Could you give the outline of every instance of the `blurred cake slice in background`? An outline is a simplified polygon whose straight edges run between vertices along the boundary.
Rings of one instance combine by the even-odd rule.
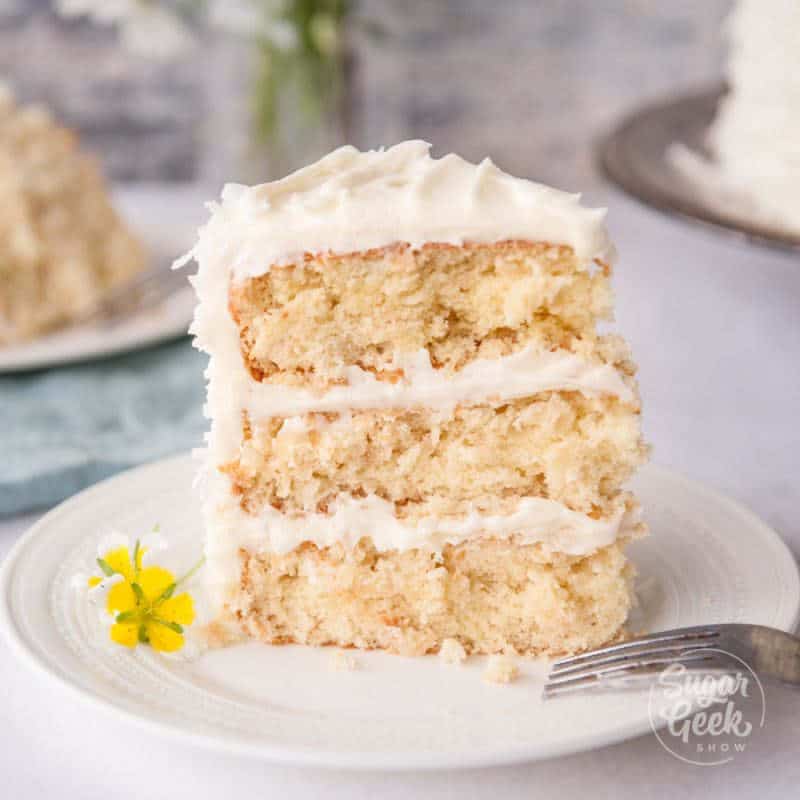
[[[0,85],[0,346],[30,338],[92,310],[109,289],[128,280],[147,263],[142,246],[126,228],[112,206],[106,185],[94,161],[79,150],[75,135],[53,121],[45,108],[17,106],[9,90]]]
[[[263,641],[380,648],[405,655],[435,652],[450,638],[470,653],[565,653],[598,646],[620,634],[631,604],[630,570],[623,546],[644,532],[635,498],[623,486],[645,458],[633,364],[621,338],[598,333],[597,322],[611,318],[610,261],[613,252],[600,211],[583,208],[577,197],[505,174],[487,160],[476,166],[454,155],[434,160],[424,142],[411,141],[386,150],[363,152],[347,147],[280,181],[255,187],[228,186],[196,245],[198,307],[193,328],[199,346],[210,354],[207,412],[212,419],[204,472],[208,574],[220,618],[231,630]]]

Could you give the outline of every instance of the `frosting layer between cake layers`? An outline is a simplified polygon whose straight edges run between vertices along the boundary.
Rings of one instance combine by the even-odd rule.
[[[633,392],[612,365],[587,362],[569,352],[536,354],[527,349],[498,359],[479,359],[453,375],[442,375],[434,369],[424,351],[402,366],[406,377],[397,383],[382,382],[356,367],[348,370],[349,383],[318,395],[305,390],[256,382],[245,369],[238,348],[238,337],[231,336],[233,362],[210,385],[208,410],[213,420],[206,457],[210,493],[205,512],[213,522],[208,543],[209,562],[222,587],[238,576],[238,549],[286,553],[306,541],[324,547],[339,543],[350,549],[367,532],[378,551],[423,547],[434,550],[478,536],[506,538],[513,535],[523,544],[543,543],[548,548],[572,555],[587,555],[631,531],[637,520],[621,500],[611,517],[596,519],[553,500],[537,497],[522,498],[513,514],[491,515],[473,511],[460,518],[427,517],[406,522],[397,518],[392,504],[372,494],[364,498],[341,497],[332,503],[327,514],[287,515],[269,506],[255,515],[245,512],[231,490],[230,480],[215,468],[236,455],[241,443],[241,410],[252,420],[271,416],[284,417],[289,425],[302,426],[304,413],[326,411],[345,412],[361,408],[427,406],[448,409],[457,404],[498,403],[548,390],[565,390],[614,395],[635,403]],[[218,362],[209,367],[212,372],[221,368]]]
[[[395,367],[403,371],[404,377],[396,382],[378,380],[372,373],[355,366],[345,369],[346,385],[337,386],[320,395],[307,390],[254,381],[248,376],[239,376],[246,381],[241,388],[242,408],[255,418],[273,416],[294,416],[312,412],[341,412],[351,410],[421,406],[446,409],[459,404],[475,404],[491,400],[507,401],[547,391],[576,391],[616,395],[626,402],[634,402],[634,393],[611,364],[589,362],[568,351],[538,353],[532,348],[526,348],[516,353],[495,359],[478,359],[451,376],[432,367],[429,354],[424,349],[406,359],[395,361]]]
[[[288,516],[270,507],[255,516],[245,513],[230,493],[230,488],[223,475],[209,472],[207,515],[213,522],[206,548],[210,583],[219,591],[219,602],[227,588],[238,580],[240,567],[239,549],[251,552],[288,553],[307,541],[321,548],[339,544],[351,550],[363,535],[368,535],[378,552],[419,548],[439,553],[445,545],[456,545],[476,537],[507,539],[511,536],[520,544],[541,544],[548,550],[575,556],[587,555],[611,544],[619,538],[634,535],[640,520],[639,507],[628,507],[622,497],[612,517],[596,519],[548,499],[532,497],[522,499],[513,513],[504,515],[488,515],[474,511],[461,518],[446,519],[430,517],[415,520],[410,526],[397,518],[393,505],[373,495],[365,498],[342,497],[332,504],[328,514],[318,513]]]
[[[459,403],[502,402],[544,391],[565,390],[614,395],[635,403],[634,393],[611,365],[589,363],[568,352],[539,354],[526,350],[502,358],[477,360],[456,374],[443,376],[433,369],[424,351],[404,366],[405,378],[398,383],[384,383],[356,368],[349,372],[350,385],[334,388],[320,395],[299,389],[259,383],[249,375],[238,352],[238,337],[231,338],[234,362],[210,383],[208,412],[213,421],[206,458],[207,516],[212,522],[208,544],[209,564],[223,585],[238,575],[238,549],[284,553],[308,541],[322,548],[338,543],[349,549],[367,532],[378,551],[423,547],[434,550],[478,536],[506,538],[513,535],[523,544],[541,543],[551,549],[571,555],[586,555],[615,541],[619,536],[629,534],[638,521],[637,512],[628,509],[622,496],[610,517],[596,519],[548,498],[523,497],[512,514],[493,515],[472,511],[465,516],[448,518],[426,517],[407,522],[397,518],[392,504],[376,496],[337,498],[326,513],[287,515],[269,506],[257,514],[246,513],[231,490],[230,479],[216,468],[238,454],[242,434],[240,410],[254,419],[275,416],[285,418],[288,425],[303,426],[304,413],[327,411],[345,412],[360,408],[426,406],[448,409]],[[218,361],[208,367],[211,373],[221,368]]]

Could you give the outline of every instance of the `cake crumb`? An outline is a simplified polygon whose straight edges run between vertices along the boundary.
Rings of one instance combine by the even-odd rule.
[[[338,672],[355,671],[358,667],[358,662],[354,656],[341,650],[337,650],[332,655],[330,659],[330,666],[332,670]]]
[[[488,682],[499,684],[508,684],[515,680],[519,674],[519,670],[515,661],[511,656],[504,654],[491,655],[488,660],[487,666],[483,674],[483,679]]]
[[[240,643],[245,639],[242,630],[236,626],[232,617],[224,613],[218,619],[197,628],[194,632],[194,638],[203,649],[214,650]]]
[[[467,659],[467,654],[464,648],[458,640],[454,638],[447,638],[442,643],[440,649],[439,656],[442,661],[447,664],[461,664]]]

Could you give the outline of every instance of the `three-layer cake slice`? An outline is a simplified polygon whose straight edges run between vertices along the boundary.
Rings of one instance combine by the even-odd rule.
[[[212,422],[202,468],[209,577],[220,621],[230,630],[265,641],[381,648],[410,655],[436,651],[445,639],[457,639],[468,652],[563,653],[599,645],[619,634],[631,605],[630,570],[622,550],[627,541],[643,532],[635,499],[621,487],[645,458],[633,364],[621,338],[598,333],[597,322],[611,317],[609,279],[612,251],[600,211],[582,208],[577,197],[505,174],[487,160],[476,166],[453,155],[434,160],[423,142],[407,142],[386,150],[363,152],[347,147],[280,181],[255,187],[228,186],[196,245],[198,308],[194,325],[198,346],[210,354],[207,410]]]

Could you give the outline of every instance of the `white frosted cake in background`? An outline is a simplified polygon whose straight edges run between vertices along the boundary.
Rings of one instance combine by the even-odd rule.
[[[740,0],[726,24],[729,53],[726,74],[729,90],[721,105],[709,135],[709,144],[727,180],[752,196],[764,213],[781,225],[800,233],[800,46],[800,2],[796,0]]]
[[[75,135],[52,120],[48,112],[41,107],[17,105],[10,92],[0,84],[0,346],[33,337],[95,308],[107,291],[129,279],[146,264],[144,251],[116,214],[100,172],[93,161],[79,150]]]
[[[475,166],[454,155],[432,160],[427,144],[413,141],[369,153],[346,147],[280,181],[255,187],[227,186],[193,253],[200,267],[194,281],[199,300],[193,329],[198,347],[209,353],[207,412],[212,421],[201,482],[207,538],[207,569],[221,636],[247,636],[265,641],[380,648],[403,654],[435,653],[446,639],[456,639],[467,652],[563,653],[593,647],[620,635],[631,604],[630,569],[622,549],[643,531],[636,501],[622,486],[645,458],[633,364],[621,338],[597,333],[597,321],[611,318],[610,265],[612,250],[603,222],[605,212],[581,207],[578,197],[505,174],[487,160]]]
[[[796,0],[739,0],[724,26],[723,32],[728,44],[728,58],[725,72],[728,88],[706,137],[710,160],[679,145],[673,146],[670,154],[676,165],[727,212],[784,231],[800,235],[800,195],[797,188],[800,183],[800,2]]]

